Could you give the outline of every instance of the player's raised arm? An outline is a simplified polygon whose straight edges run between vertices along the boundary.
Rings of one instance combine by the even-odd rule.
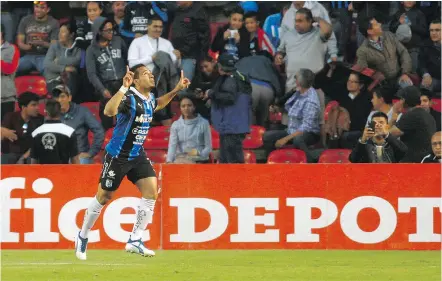
[[[162,109],[168,105],[176,95],[178,92],[189,87],[190,83],[189,79],[185,78],[184,75],[183,71],[181,71],[181,75],[179,83],[176,85],[175,89],[168,93],[162,96],[157,99],[157,107],[155,108],[155,112]]]
[[[131,85],[132,85],[134,77],[134,73],[130,71],[129,67],[127,65],[127,71],[123,79],[123,84],[122,86],[116,94],[109,100],[104,109],[104,115],[111,117],[115,116],[118,112],[118,108],[121,102],[123,97],[128,90]]]

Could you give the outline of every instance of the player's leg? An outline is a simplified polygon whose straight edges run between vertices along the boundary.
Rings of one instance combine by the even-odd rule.
[[[126,245],[126,251],[132,252],[140,254],[144,256],[153,256],[156,254],[144,246],[143,242],[142,235],[148,224],[152,222],[154,211],[155,203],[158,195],[157,190],[157,178],[152,166],[148,160],[144,159],[132,170],[128,172],[127,176],[137,187],[141,193],[140,201],[137,207],[136,220],[134,224],[133,230]]]
[[[76,255],[79,260],[86,260],[86,252],[89,233],[100,215],[102,209],[112,198],[121,181],[125,175],[124,171],[125,167],[107,155],[106,156],[98,186],[97,194],[94,197],[86,210],[82,227],[75,241]]]

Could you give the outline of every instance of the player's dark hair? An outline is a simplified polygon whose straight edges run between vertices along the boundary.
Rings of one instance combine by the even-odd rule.
[[[144,64],[138,64],[134,66],[129,70],[134,73],[134,79],[139,79],[140,74],[138,70],[142,67],[146,67],[145,66]]]
[[[47,113],[50,118],[59,118],[61,114],[61,107],[60,103],[53,99],[50,99],[46,102],[45,109]]]
[[[371,120],[373,120],[375,118],[381,117],[385,118],[385,119],[388,123],[388,117],[385,113],[378,111],[376,112],[372,115]]]
[[[244,16],[244,20],[249,19],[247,18],[252,18],[256,21],[258,21],[258,13],[256,12],[251,11],[251,12],[246,13]]]
[[[303,8],[299,9],[296,13],[297,14],[303,14],[307,20],[308,21],[313,22],[313,16],[311,10],[307,8]]]
[[[31,102],[37,102],[41,99],[40,98],[37,94],[30,92],[23,92],[18,98],[18,103],[21,110],[23,107],[27,107]]]

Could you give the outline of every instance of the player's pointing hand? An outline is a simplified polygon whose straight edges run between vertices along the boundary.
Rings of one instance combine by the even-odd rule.
[[[191,84],[189,79],[184,77],[184,73],[181,69],[181,75],[180,80],[176,87],[176,90],[179,91],[184,90],[182,89],[187,89],[190,85]]]
[[[127,66],[127,70],[125,75],[123,79],[123,86],[127,88],[129,88],[132,84],[133,83],[134,73],[130,71],[129,66]]]

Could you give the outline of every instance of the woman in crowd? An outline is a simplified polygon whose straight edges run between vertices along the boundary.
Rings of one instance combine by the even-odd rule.
[[[81,50],[76,45],[74,41],[77,27],[74,19],[62,24],[59,30],[58,42],[52,43],[45,57],[44,64],[44,74],[47,84],[48,92],[51,93],[56,86],[60,84],[67,84],[73,96],[75,97],[78,81],[78,69],[80,65],[81,55]]]
[[[193,100],[188,97],[181,97],[180,101],[181,117],[176,121],[171,126],[167,159],[167,163],[207,163],[209,160],[209,155],[212,150],[212,144],[210,127],[208,121],[195,112],[195,106]]]

